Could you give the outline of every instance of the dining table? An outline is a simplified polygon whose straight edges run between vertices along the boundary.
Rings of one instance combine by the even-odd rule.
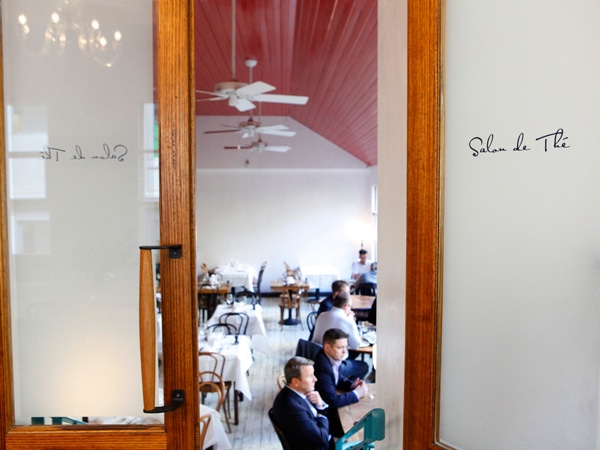
[[[352,306],[352,311],[354,311],[357,321],[367,320],[368,315],[370,310],[376,297],[374,296],[369,296],[352,294],[350,295]]]
[[[197,286],[198,304],[200,315],[199,317],[200,321],[204,321],[213,314],[220,300],[230,293],[231,289],[230,285],[226,283],[217,283],[213,284],[201,284]],[[205,317],[202,313],[206,313]]]
[[[268,342],[266,329],[263,318],[262,311],[262,306],[257,304],[255,305],[248,304],[242,305],[238,303],[234,303],[231,305],[223,304],[219,304],[214,311],[207,322],[207,326],[208,326],[218,323],[221,316],[226,313],[235,312],[243,312],[247,314],[249,319],[246,333],[251,339],[252,348],[262,352],[266,353],[268,346]]]
[[[335,266],[326,264],[322,264],[318,265],[304,265],[299,267],[302,275],[308,283],[311,290],[315,290],[317,293],[322,292],[327,292],[331,291],[331,287],[333,282],[339,279],[339,272]]]
[[[376,383],[367,384],[369,390],[365,397],[362,398],[356,403],[351,404],[338,408],[338,413],[345,433],[347,432],[361,419],[371,410],[377,407],[376,387]],[[363,431],[361,430],[348,440],[350,441],[360,441],[363,437]]]
[[[247,374],[253,363],[253,359],[249,336],[239,336],[236,343],[236,336],[224,336],[214,340],[207,336],[200,333],[198,346],[200,351],[221,353],[225,358],[225,363],[223,369],[223,380],[233,382],[236,390],[249,400],[253,399]],[[213,370],[208,366],[206,367],[199,367],[199,371]]]
[[[224,283],[228,283],[232,288],[243,287],[249,291],[254,293],[254,280],[257,276],[257,271],[253,266],[245,264],[234,264],[220,265],[214,268],[213,272],[220,275]]]

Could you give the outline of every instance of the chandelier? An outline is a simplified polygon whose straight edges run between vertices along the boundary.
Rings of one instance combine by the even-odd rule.
[[[122,35],[120,30],[116,29],[105,31],[96,17],[90,17],[86,19],[82,13],[78,0],[60,0],[50,13],[37,11],[27,14],[23,12],[19,13],[17,18],[19,35],[26,48],[31,52],[45,55],[52,51],[62,55],[72,42],[76,42],[80,52],[84,55],[107,67],[111,67],[119,57],[122,47]]]

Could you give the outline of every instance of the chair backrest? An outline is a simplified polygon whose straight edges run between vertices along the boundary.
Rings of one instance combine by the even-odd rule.
[[[217,352],[199,351],[198,356],[199,372],[201,376],[206,375],[200,378],[200,380],[205,381],[214,381],[219,379],[217,378],[212,378],[207,375],[215,372],[221,379],[223,377],[223,373],[225,362],[225,356],[222,354]]]
[[[311,311],[307,316],[306,320],[308,329],[311,334],[312,335],[315,325],[318,312],[319,311]]]
[[[264,272],[267,264],[266,260],[265,262],[263,262],[259,270],[255,288],[258,295],[260,295],[260,289]]]
[[[222,314],[219,318],[219,324],[228,324],[234,326],[236,329],[236,335],[244,335],[247,333],[247,329],[249,321],[249,317],[246,313],[240,312],[231,312]]]
[[[206,436],[207,431],[211,421],[211,413],[200,416],[199,421],[199,437],[197,445],[200,449],[204,448],[204,443]]]
[[[314,361],[317,353],[323,348],[318,344],[303,339],[299,339],[297,344],[295,356],[301,356],[309,359]]]
[[[377,295],[377,284],[373,283],[361,283],[355,290],[356,295],[375,296]]]
[[[283,450],[290,450],[291,448],[282,430],[278,427],[273,418],[273,409],[271,408],[268,412],[269,418],[281,443]]]
[[[207,393],[213,393],[217,394],[217,402],[215,408],[216,411],[220,411],[225,401],[225,387],[223,382],[221,378],[220,382],[208,381],[199,381],[198,385],[199,393],[203,395],[201,397],[203,400]]]
[[[202,395],[203,399],[207,393],[216,393],[218,397],[216,409],[219,412],[226,398],[224,393],[226,393],[225,386],[222,376],[225,359],[224,355],[214,352],[204,352],[200,351],[198,355],[199,361],[199,368],[198,385],[199,391]]]
[[[278,376],[277,381],[278,388],[281,390],[287,384],[286,381],[285,376],[286,375],[282,374]]]
[[[206,327],[206,330],[207,334],[220,331],[227,335],[237,335],[238,333],[237,328],[233,325],[229,323],[216,323]]]

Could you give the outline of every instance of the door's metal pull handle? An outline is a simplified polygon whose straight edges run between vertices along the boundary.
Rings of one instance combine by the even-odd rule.
[[[184,390],[172,390],[172,402],[168,405],[155,407],[156,365],[156,315],[152,265],[152,249],[168,249],[170,258],[176,259],[181,257],[181,245],[173,245],[171,246],[146,246],[140,247],[140,274],[139,297],[139,320],[141,367],[143,399],[143,412],[148,413],[155,413],[172,411],[183,405],[185,399]]]
[[[169,249],[169,257],[172,259],[177,259],[181,258],[182,254],[182,245],[173,245],[151,246],[139,246],[140,250],[158,250]]]
[[[185,400],[185,395],[184,390],[178,389],[172,390],[172,400],[170,404],[162,406],[157,406],[150,410],[144,409],[143,412],[146,413],[160,413],[169,412],[177,409],[183,405]]]

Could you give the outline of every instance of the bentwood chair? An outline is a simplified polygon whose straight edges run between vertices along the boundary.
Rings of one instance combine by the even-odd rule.
[[[372,296],[376,296],[377,294],[377,284],[373,283],[362,283],[356,287],[355,292],[356,295]]]
[[[285,387],[286,383],[286,379],[284,374],[280,374],[277,379],[277,383],[279,390],[283,389]]]
[[[255,284],[254,285],[255,300],[253,304],[257,304],[261,305],[262,296],[261,295],[261,287],[263,276],[267,264],[266,260],[265,262],[263,262],[259,270],[258,276]]]
[[[206,327],[207,334],[214,332],[221,332],[226,335],[237,335],[238,333],[237,327],[232,324],[228,323],[215,323]]]
[[[235,343],[238,344],[238,335],[247,335],[247,329],[249,321],[249,317],[246,313],[242,312],[230,312],[222,314],[219,318],[219,323],[231,325],[236,328],[235,339]]]
[[[223,370],[225,358],[222,354],[213,352],[204,352],[200,351],[198,354],[200,371],[199,370],[198,387],[202,402],[205,401],[207,394],[212,393],[217,394],[217,402],[215,410],[220,411],[223,407],[226,423],[228,428],[228,432],[231,432],[231,428],[228,408],[225,402],[229,395],[229,389],[223,380]]]
[[[204,442],[206,438],[206,434],[211,421],[211,417],[210,413],[205,415],[200,416],[199,421],[199,437],[197,445],[197,448],[202,449],[204,448]]]
[[[306,319],[307,323],[307,326],[311,336],[313,332],[315,325],[318,313],[317,311],[313,311],[308,314],[308,315]]]

